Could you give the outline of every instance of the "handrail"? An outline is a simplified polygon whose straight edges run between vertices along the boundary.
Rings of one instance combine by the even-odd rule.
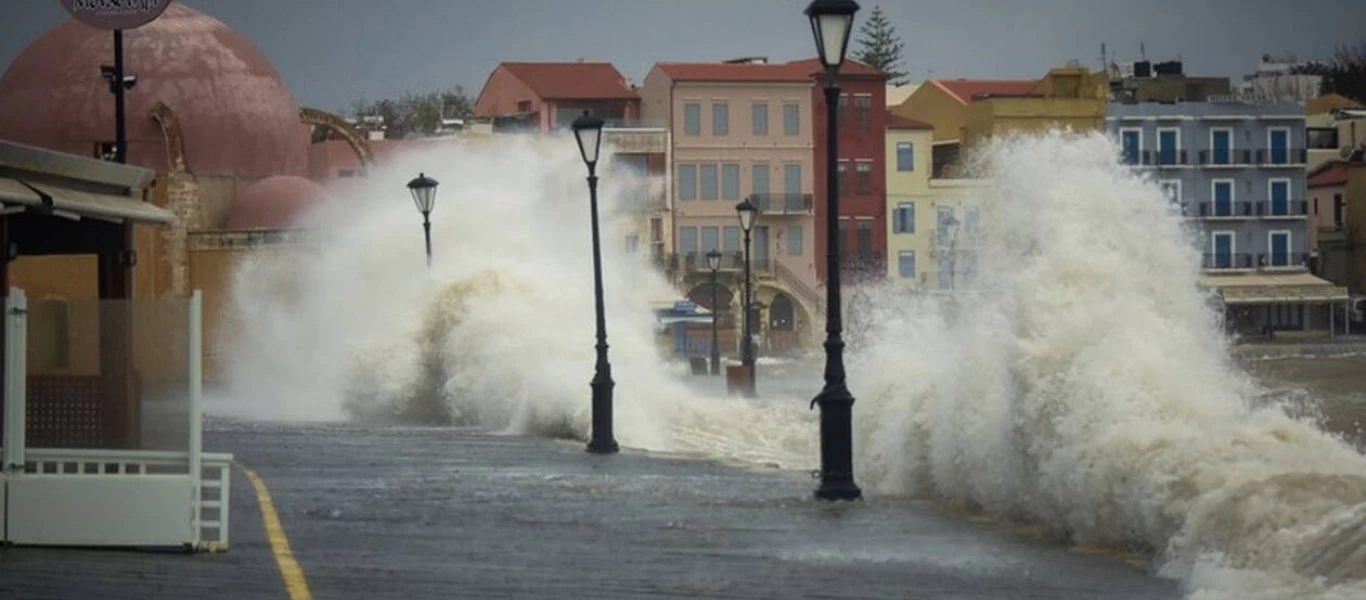
[[[774,268],[780,279],[784,280],[798,292],[807,302],[811,303],[813,307],[819,307],[823,305],[824,300],[814,288],[798,277],[787,267],[778,261],[773,261]]]

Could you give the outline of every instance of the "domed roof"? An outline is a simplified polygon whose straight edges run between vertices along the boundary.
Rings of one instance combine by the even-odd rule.
[[[292,96],[271,64],[248,40],[214,18],[176,2],[154,22],[125,32],[125,73],[137,76],[136,86],[126,94],[129,163],[165,172],[169,166],[164,135],[150,114],[157,102],[164,102],[176,115],[183,132],[185,160],[191,173],[259,177],[281,174],[307,175],[308,140]],[[113,62],[112,34],[69,19],[31,43],[11,64],[0,82],[0,138],[87,156],[96,155],[97,144],[115,141],[114,99],[99,67]]]
[[[300,216],[317,203],[328,197],[327,191],[320,185],[303,177],[285,175],[267,178],[252,184],[239,193],[223,228],[230,230],[263,228],[268,229],[286,229]]]

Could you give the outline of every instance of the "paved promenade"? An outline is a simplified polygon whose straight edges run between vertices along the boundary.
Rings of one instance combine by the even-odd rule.
[[[257,473],[268,490],[302,576],[293,598],[781,598],[1164,599],[1180,597],[1176,586],[1114,557],[1073,552],[979,523],[957,520],[901,499],[873,499],[850,505],[828,505],[807,499],[814,483],[808,475],[734,467],[679,457],[651,456],[629,450],[614,456],[589,456],[578,443],[491,436],[459,430],[214,423],[206,436],[208,449],[231,452]],[[292,598],[266,535],[253,485],[239,471],[233,482],[232,549],[224,554],[183,555],[130,552],[12,548],[0,551],[0,599]]]

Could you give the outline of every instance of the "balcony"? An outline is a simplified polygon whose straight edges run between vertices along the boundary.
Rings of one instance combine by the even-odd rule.
[[[687,274],[709,273],[710,269],[704,252],[674,254],[671,260]],[[744,266],[744,257],[743,252],[722,252],[720,263],[718,268],[719,272],[731,273],[743,270]],[[773,268],[773,262],[771,258],[763,258],[751,256],[751,269],[755,272],[770,272]]]
[[[1308,253],[1296,253],[1288,252],[1286,253],[1262,253],[1257,255],[1257,266],[1261,269],[1297,269],[1302,268],[1307,264],[1308,258]]]
[[[1203,202],[1197,203],[1198,210],[1197,214],[1201,218],[1252,218],[1256,216],[1254,212],[1254,202],[1238,201],[1236,202]]]
[[[1303,217],[1307,215],[1308,203],[1302,200],[1285,200],[1281,201],[1262,201],[1256,203],[1256,209],[1257,215],[1261,217],[1280,218],[1292,218]]]
[[[1253,269],[1254,255],[1246,253],[1216,253],[1212,254],[1203,254],[1202,268],[1209,270],[1228,270]]]
[[[1200,166],[1207,167],[1247,167],[1253,164],[1251,150],[1241,149],[1207,150],[1199,150],[1198,159]]]
[[[761,213],[767,215],[813,215],[813,194],[754,194],[749,197],[758,207]]]
[[[1175,167],[1190,166],[1189,156],[1187,150],[1182,149],[1180,150],[1145,150],[1140,153],[1141,164],[1145,166],[1168,167]]]
[[[1299,148],[1274,148],[1270,149],[1260,149],[1256,151],[1256,163],[1260,166],[1271,166],[1302,167],[1307,163],[1307,150]]]

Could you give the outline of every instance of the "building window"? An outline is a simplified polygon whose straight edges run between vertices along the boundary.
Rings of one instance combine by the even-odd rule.
[[[652,217],[650,220],[650,239],[651,243],[659,243],[663,241],[662,234],[662,228],[663,222],[661,217]]]
[[[697,227],[679,227],[679,253],[683,256],[685,260],[691,260],[697,253]]]
[[[740,187],[739,182],[739,176],[740,170],[738,164],[725,164],[721,166],[722,184],[722,198],[726,200],[738,200]]]
[[[752,131],[754,135],[763,136],[768,135],[769,125],[768,103],[754,103],[752,107]]]
[[[858,259],[865,268],[876,264],[876,256],[874,250],[872,225],[874,224],[871,220],[861,219],[856,222],[856,228]]]
[[[700,104],[694,103],[689,103],[684,105],[684,134],[693,136],[700,135]]]
[[[800,112],[799,105],[795,104],[786,104],[783,106],[784,126],[784,134],[790,136],[795,136],[800,134]]]
[[[786,164],[784,167],[784,193],[790,196],[801,194],[802,177],[801,164]]]
[[[954,287],[954,268],[953,257],[947,253],[943,253],[938,259],[938,271],[937,275],[938,283],[938,288],[942,290],[952,290]]]
[[[871,126],[871,97],[867,96],[858,96],[854,98],[855,103],[857,124],[859,131],[868,131]]]
[[[914,150],[913,143],[909,142],[899,142],[896,146],[897,170],[901,172],[907,172],[914,171]]]
[[[766,164],[756,164],[752,166],[752,193],[762,197],[770,194],[770,167]]]
[[[678,168],[678,198],[683,201],[696,199],[696,165],[688,164],[681,164]]]
[[[861,194],[868,194],[872,192],[872,164],[869,162],[858,162],[856,165],[856,172],[857,192]]]
[[[978,258],[976,254],[970,253],[963,256],[963,261],[962,278],[966,284],[970,286],[976,279],[978,271]]]
[[[939,247],[947,247],[951,242],[951,237],[954,232],[953,224],[955,225],[954,209],[950,206],[939,206],[937,213],[937,232],[936,230],[937,243]]]
[[[899,234],[915,234],[915,203],[899,203],[893,214],[893,232]]]
[[[705,164],[700,166],[701,190],[700,195],[700,200],[716,200],[718,197],[717,166],[713,164]]]
[[[41,369],[64,369],[69,367],[71,350],[70,311],[67,300],[50,298],[39,302],[33,309],[31,329],[36,332],[31,344],[34,351],[35,365]]]
[[[792,225],[788,227],[787,239],[788,249],[788,254],[792,256],[801,256],[803,252],[803,228],[799,225]]]
[[[964,221],[963,225],[964,233],[971,239],[976,239],[980,234],[980,219],[978,207],[964,207]]]
[[[96,142],[93,152],[94,157],[101,160],[110,161],[116,160],[116,144],[113,142]]]
[[[1273,267],[1284,267],[1291,266],[1291,233],[1288,231],[1273,231],[1268,233],[1269,248],[1270,250],[1269,265]]]
[[[850,236],[851,222],[848,218],[840,218],[838,222],[837,255],[841,263],[846,262],[849,256],[848,249]]]
[[[846,184],[847,178],[847,161],[842,161],[837,163],[837,170],[836,174],[838,190],[843,197],[847,192],[847,188]]]
[[[713,107],[712,132],[714,136],[724,136],[728,134],[728,103],[713,103]]]
[[[1185,161],[1181,159],[1180,148],[1180,128],[1158,128],[1158,164],[1167,165],[1185,164]]]
[[[1126,128],[1120,130],[1122,151],[1122,163],[1128,165],[1139,165],[1142,148],[1142,130],[1135,128]]]
[[[715,226],[708,226],[706,227],[699,227],[701,238],[701,245],[700,252],[720,251],[719,240],[719,227]]]
[[[898,253],[898,272],[900,277],[905,278],[911,278],[915,277],[916,271],[916,255],[914,250],[903,250]]]
[[[729,254],[738,254],[742,251],[741,244],[741,232],[739,226],[726,226],[723,231],[723,243],[722,252]]]
[[[845,126],[847,123],[849,96],[847,95],[841,95],[838,101],[837,108],[837,120],[840,126]]]

